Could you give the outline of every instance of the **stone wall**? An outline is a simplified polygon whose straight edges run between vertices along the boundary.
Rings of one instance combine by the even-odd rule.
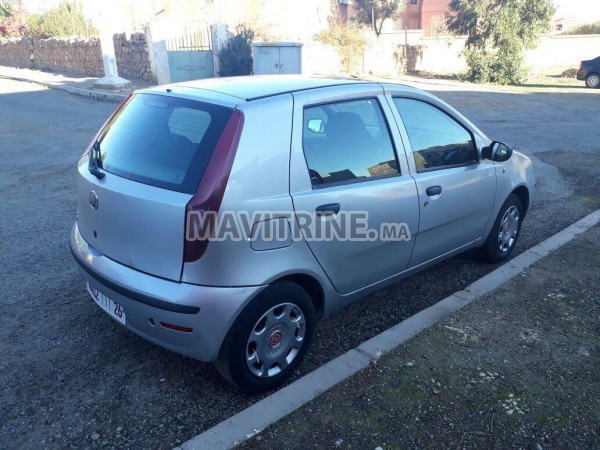
[[[156,83],[156,78],[152,72],[149,51],[149,47],[145,33],[134,33],[128,38],[124,32],[113,36],[116,60],[119,76],[128,79],[137,79],[147,81],[152,83]]]
[[[67,71],[100,78],[103,74],[102,54],[99,39],[95,37],[83,39],[75,38],[47,39],[33,40],[33,66],[37,69],[53,71]]]
[[[26,39],[22,39],[20,40],[9,40],[4,42],[0,42],[0,65],[29,68],[32,66],[31,59],[32,45],[30,40]]]
[[[103,67],[101,46],[98,36],[89,38],[59,38],[55,39],[31,40],[24,38],[19,41],[14,40],[0,41],[0,65],[31,68],[53,71],[65,71],[95,77],[103,76]],[[124,32],[113,36],[118,71],[120,76],[129,79],[136,79],[155,83],[156,79],[152,73],[149,52],[149,46],[144,33],[135,33],[128,37]]]

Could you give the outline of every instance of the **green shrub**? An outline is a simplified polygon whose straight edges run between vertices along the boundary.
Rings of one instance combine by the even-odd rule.
[[[467,35],[464,53],[469,68],[465,78],[475,82],[490,82],[502,84],[522,83],[527,75],[523,55],[525,50],[536,47],[540,33],[547,32],[550,28],[551,20],[555,10],[551,0],[450,0],[449,9],[455,13],[447,16],[448,30],[457,35]]]
[[[236,35],[231,38],[223,49],[219,51],[218,55],[219,59],[219,75],[223,77],[231,76],[248,75],[253,74],[252,44],[254,37],[254,33],[250,28],[245,25],[239,25],[236,29]]]
[[[600,21],[592,23],[579,25],[575,27],[568,30],[565,34],[574,35],[598,34],[600,34]]]
[[[467,64],[469,68],[465,76],[466,80],[477,83],[495,83],[503,85],[510,84],[519,84],[524,82],[527,77],[527,72],[524,65],[523,57],[521,52],[500,51],[492,53],[488,53],[484,52],[479,49],[466,49],[464,52]]]
[[[346,74],[352,74],[361,72],[361,63],[364,52],[367,45],[367,41],[358,26],[350,24],[346,26],[342,25],[333,25],[314,36],[315,40],[321,43],[335,47],[337,52],[340,57],[342,69]]]

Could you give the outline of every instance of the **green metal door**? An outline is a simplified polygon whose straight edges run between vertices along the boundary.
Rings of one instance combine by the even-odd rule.
[[[193,31],[186,27],[183,34],[167,41],[167,55],[169,64],[170,78],[171,82],[177,82],[214,77],[214,73],[213,52],[211,48],[210,33],[208,28],[197,28]]]

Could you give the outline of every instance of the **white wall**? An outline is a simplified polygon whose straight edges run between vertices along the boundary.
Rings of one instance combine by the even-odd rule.
[[[377,74],[387,74],[394,73],[393,58],[393,50],[396,45],[406,43],[424,46],[422,56],[415,69],[440,74],[455,74],[465,71],[467,67],[464,58],[461,53],[467,40],[463,37],[451,37],[423,38],[420,31],[408,33],[408,39],[401,33],[393,33],[381,35],[377,43],[367,50],[365,57],[365,71]],[[535,69],[560,66],[577,68],[581,60],[591,59],[600,56],[600,35],[583,35],[579,36],[555,35],[545,35],[540,38],[539,44],[536,49],[525,51],[525,61],[529,67]]]

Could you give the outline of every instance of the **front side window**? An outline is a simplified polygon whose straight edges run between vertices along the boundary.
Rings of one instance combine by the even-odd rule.
[[[400,114],[408,135],[412,148],[415,164],[418,172],[478,162],[478,154],[472,135],[459,123],[447,114],[430,104],[422,101],[406,98],[394,98],[394,102]]]
[[[397,159],[390,136],[379,102],[375,99],[362,99],[352,101],[327,104],[305,108],[303,122],[303,148],[313,188],[334,184],[365,180],[371,178],[399,174]]]

